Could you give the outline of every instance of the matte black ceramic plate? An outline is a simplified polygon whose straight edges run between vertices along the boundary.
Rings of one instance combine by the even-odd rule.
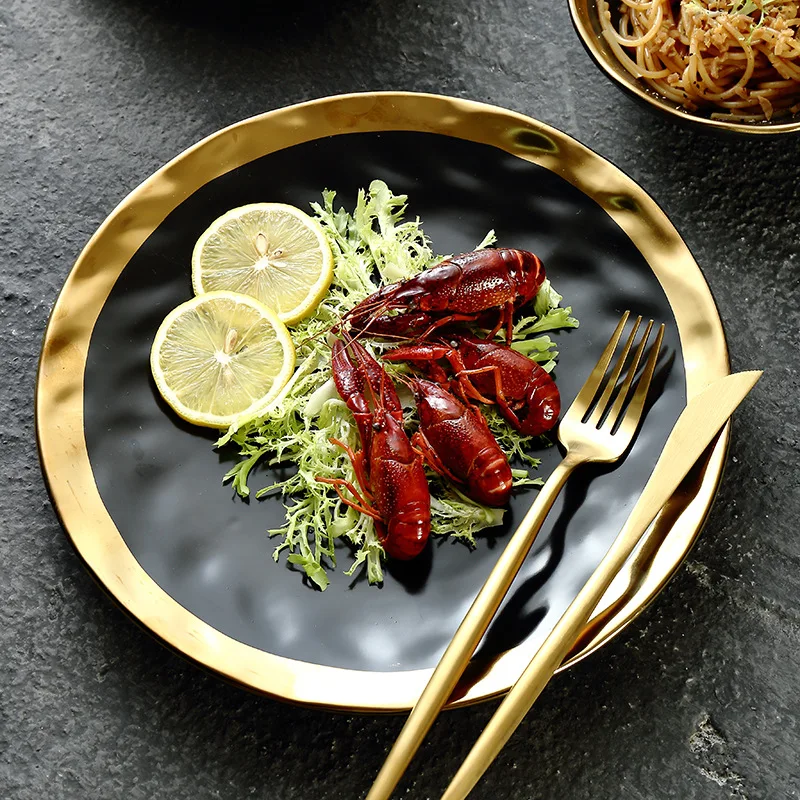
[[[194,243],[211,221],[232,207],[256,201],[280,201],[306,208],[326,188],[335,188],[344,207],[352,207],[356,191],[378,177],[409,198],[409,213],[420,217],[438,253],[469,251],[493,227],[501,245],[529,249],[541,256],[551,280],[581,320],[580,329],[557,335],[561,357],[555,374],[566,405],[571,402],[625,308],[668,323],[658,393],[629,456],[613,470],[587,468],[569,481],[458,693],[463,703],[507,690],[527,657],[587,578],[617,534],[688,395],[728,370],[721,327],[706,285],[685,246],[652,201],[625,176],[571,139],[525,117],[463,101],[415,95],[364,95],[324,100],[265,115],[228,129],[186,152],[129,196],[91,240],[62,291],[46,336],[39,383],[37,416],[43,464],[57,508],[76,547],[100,581],[137,618],[180,652],[240,683],[284,698],[334,707],[385,710],[410,707],[515,525],[533,500],[530,492],[515,495],[504,526],[481,537],[475,551],[449,540],[434,540],[417,561],[388,567],[381,588],[331,572],[331,586],[320,594],[284,562],[273,563],[274,542],[264,532],[284,519],[279,498],[243,503],[220,480],[235,455],[211,450],[215,435],[183,423],[161,401],[150,377],[148,354],[157,327],[170,309],[191,296],[190,257]],[[629,620],[663,586],[698,531],[718,481],[722,444],[653,533],[650,558],[613,589],[576,655],[589,651]],[[540,474],[545,478],[560,457],[558,447],[542,448]],[[343,544],[338,561],[347,564],[351,555]],[[275,475],[261,472],[255,482],[271,482]]]

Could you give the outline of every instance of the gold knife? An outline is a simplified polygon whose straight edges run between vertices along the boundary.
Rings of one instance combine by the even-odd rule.
[[[464,800],[506,743],[574,644],[603,595],[654,519],[707,447],[760,377],[761,371],[750,371],[730,375],[713,382],[687,404],[668,438],[661,455],[639,499],[618,536],[597,568],[537,651],[530,663],[497,710],[442,796],[442,800]]]

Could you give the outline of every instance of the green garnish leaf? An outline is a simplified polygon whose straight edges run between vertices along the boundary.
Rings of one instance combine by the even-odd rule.
[[[522,353],[532,359],[540,363],[546,363],[557,357],[558,353],[555,342],[548,336],[540,336],[529,339],[525,339],[512,343],[512,349]]]
[[[496,233],[492,228],[475,248],[475,250],[481,250],[491,246],[495,244],[497,240]]]
[[[326,589],[329,583],[329,580],[321,564],[304,555],[292,553],[287,557],[287,561],[292,564],[302,567],[308,577],[312,581],[322,590]]]
[[[738,0],[733,5],[731,12],[733,14],[738,14],[747,15],[756,10],[760,10],[760,6],[751,0]]]
[[[248,455],[224,475],[223,482],[232,481],[232,486],[241,497],[248,497],[251,492],[247,484],[250,472],[256,464],[267,452],[267,448],[263,447],[247,448]]]
[[[533,315],[520,318],[514,326],[514,338],[525,337],[549,331],[567,328],[577,328],[579,324],[578,320],[572,316],[572,307],[561,308],[560,303],[563,298],[552,286],[549,279],[545,279],[534,301]]]
[[[535,317],[543,317],[548,314],[551,310],[558,308],[563,298],[554,288],[550,280],[545,278],[534,300],[534,306],[533,308]]]

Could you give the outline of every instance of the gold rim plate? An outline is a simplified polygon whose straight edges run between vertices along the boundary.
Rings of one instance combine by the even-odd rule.
[[[266,113],[231,126],[194,145],[151,176],[120,203],[89,241],[68,277],[53,310],[44,338],[37,383],[36,418],[41,461],[56,510],[73,544],[93,576],[132,617],[178,653],[234,683],[277,698],[318,707],[353,711],[394,712],[412,707],[431,671],[369,672],[317,665],[277,656],[236,641],[199,619],[165,593],[138,563],[122,539],[100,497],[87,453],[83,414],[83,378],[91,335],[106,298],[131,257],[172,210],[207,182],[267,154],[319,138],[355,132],[411,131],[430,132],[489,145],[555,172],[593,200],[616,222],[651,266],[674,312],[683,351],[687,395],[690,399],[709,382],[729,373],[727,350],[718,312],[702,273],[670,221],[650,197],[616,167],[565,134],[521,114],[480,103],[434,95],[388,92],[325,98]],[[627,625],[664,587],[698,536],[720,480],[728,438],[727,428],[690,484],[678,493],[659,517],[629,565],[612,586],[565,666],[591,653]],[[453,705],[469,704],[504,693],[513,684],[531,655],[519,646],[496,659],[475,682],[461,688]]]

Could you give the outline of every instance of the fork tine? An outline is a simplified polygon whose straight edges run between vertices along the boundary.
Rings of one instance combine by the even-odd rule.
[[[640,379],[620,425],[620,429],[625,428],[624,433],[632,435],[638,425],[650,385],[660,353],[665,327],[662,322],[655,341],[651,347],[650,352]],[[631,367],[624,394],[627,395],[629,387],[653,324],[651,321],[639,347],[636,365]],[[608,424],[613,428],[623,408],[625,398],[622,390],[608,418]]]
[[[608,415],[606,421],[612,429],[623,408],[638,368],[653,326],[654,322],[650,320],[635,352],[633,358],[625,377],[613,406]]]
[[[608,405],[620,375],[627,359],[642,320],[642,316],[638,316],[634,323],[633,328],[613,369],[606,382],[604,390],[593,411],[587,422],[591,425],[597,426]]]
[[[629,310],[625,311],[600,358],[587,379],[570,408],[582,408],[581,416],[589,408],[599,388],[630,314]]]

